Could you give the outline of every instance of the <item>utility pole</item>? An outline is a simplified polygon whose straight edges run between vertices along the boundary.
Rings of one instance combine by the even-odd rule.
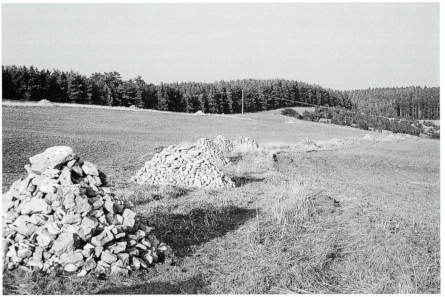
[[[244,112],[243,113],[244,110],[244,93],[242,88],[242,115]]]

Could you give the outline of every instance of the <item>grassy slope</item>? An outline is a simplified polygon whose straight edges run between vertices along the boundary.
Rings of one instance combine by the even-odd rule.
[[[299,121],[294,124],[285,123],[290,119],[270,112],[241,115],[252,120],[210,116],[187,116],[175,114],[59,107],[51,108],[3,107],[3,192],[18,177],[26,172],[23,168],[28,158],[53,145],[70,145],[85,160],[93,162],[106,173],[119,196],[134,201],[141,218],[157,227],[157,236],[175,249],[176,258],[143,273],[136,273],[127,279],[113,278],[103,281],[88,277],[55,278],[39,275],[31,276],[18,272],[4,276],[4,293],[64,294],[99,293],[103,294],[162,293],[363,293],[415,293],[440,292],[439,215],[439,142],[431,140],[370,143],[332,151],[300,152],[283,145],[295,143],[306,137],[316,140],[362,136],[376,133],[338,126]],[[184,189],[175,187],[137,186],[127,183],[128,179],[153,155],[155,147],[181,143],[191,143],[202,137],[213,139],[218,133],[228,137],[251,136],[264,146],[260,151],[240,154],[241,159],[236,165],[223,169],[238,182],[239,188],[223,190]],[[270,152],[271,146],[278,153],[274,162]]]

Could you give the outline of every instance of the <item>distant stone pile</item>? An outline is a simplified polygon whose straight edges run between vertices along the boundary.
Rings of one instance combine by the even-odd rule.
[[[41,100],[40,101],[36,103],[36,105],[41,106],[47,106],[52,107],[53,105],[49,100],[43,99]]]
[[[310,139],[306,137],[307,138],[302,139],[297,145],[302,146],[308,148],[318,148],[321,146],[318,146],[315,142]]]
[[[256,141],[248,137],[239,137],[232,142],[222,135],[218,135],[213,142],[203,137],[196,141],[193,145],[180,147],[172,145],[158,153],[139,170],[131,180],[139,184],[172,184],[184,186],[191,186],[211,188],[230,187],[234,187],[235,185],[232,180],[216,167],[232,164],[224,154],[230,152],[238,145],[243,145],[254,148],[258,148]]]
[[[31,165],[24,165],[29,175],[24,179],[20,179],[13,183],[8,192],[2,195],[3,229],[3,265],[11,270],[20,266],[26,269],[34,268],[48,273],[61,268],[65,271],[83,276],[90,272],[128,275],[129,271],[147,267],[171,251],[169,247],[159,242],[151,232],[153,228],[140,224],[130,202],[115,199],[109,188],[104,187],[105,177],[91,162],[81,160],[70,147],[64,146],[50,147],[43,153],[29,158]]]
[[[211,154],[207,151],[199,148],[195,145],[185,147],[170,146],[155,154],[153,158],[145,164],[145,166],[138,171],[132,180],[139,184],[171,184],[187,186],[206,187],[210,188],[229,187],[234,187],[234,183],[221,171],[206,158]],[[212,156],[212,160],[219,160],[223,157]]]

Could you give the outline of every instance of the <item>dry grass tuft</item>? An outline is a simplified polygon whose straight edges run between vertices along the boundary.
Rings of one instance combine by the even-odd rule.
[[[284,183],[283,184],[276,200],[272,207],[272,211],[277,223],[283,225],[283,229],[286,225],[293,224],[297,224],[303,222],[315,213],[315,207],[313,203],[310,199],[307,186],[303,182],[301,176],[297,175]]]

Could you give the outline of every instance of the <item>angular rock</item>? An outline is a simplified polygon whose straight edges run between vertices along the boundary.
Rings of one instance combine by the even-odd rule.
[[[109,247],[108,249],[112,252],[116,254],[120,253],[126,250],[127,246],[127,243],[125,242],[117,242]]]
[[[109,213],[114,214],[115,212],[115,204],[113,199],[109,196],[108,196],[105,201],[105,203],[104,207],[108,212]]]
[[[67,253],[64,253],[60,255],[59,262],[60,265],[64,266],[67,264],[74,264],[79,267],[84,262],[82,253],[76,252],[71,252]]]
[[[70,272],[77,272],[78,268],[75,264],[67,264],[64,268],[65,271]]]
[[[54,254],[59,256],[60,255],[67,252],[71,252],[74,251],[77,246],[77,241],[73,233],[69,232],[65,232],[67,233],[61,233],[57,239],[54,242],[52,246],[50,251]]]
[[[101,246],[96,246],[94,250],[95,252],[95,257],[98,258],[100,257],[103,251],[103,247]]]
[[[84,269],[87,271],[88,271],[92,270],[96,268],[96,263],[94,259],[92,258],[90,258],[85,261]]]
[[[120,267],[117,265],[112,265],[110,274],[113,275],[119,275],[128,277],[129,275],[129,271],[127,269]]]
[[[53,241],[53,237],[46,234],[40,234],[39,236],[38,234],[37,241],[38,245],[43,248],[46,249],[52,246]]]
[[[61,224],[69,224],[78,225],[82,222],[82,218],[79,213],[69,213],[64,216],[61,222],[63,223]]]
[[[83,269],[77,274],[78,277],[82,277],[86,275],[87,274],[87,270]]]
[[[101,260],[109,264],[111,264],[117,261],[118,259],[119,258],[115,255],[107,251],[104,251],[101,255]]]
[[[17,256],[23,259],[24,258],[26,258],[32,256],[32,251],[28,249],[22,248],[17,251]]]
[[[61,185],[72,185],[73,183],[71,179],[71,171],[68,167],[64,167],[61,172],[60,176],[59,176],[58,180]]]
[[[135,221],[136,213],[129,209],[125,209],[122,216],[123,218],[123,225],[126,226],[131,229],[134,227]]]
[[[33,214],[29,219],[28,221],[33,224],[38,225],[36,226],[41,226],[45,224],[47,220],[47,217],[45,215],[39,214]]]
[[[84,161],[84,163],[81,168],[82,168],[83,172],[87,175],[99,176],[99,173],[96,166],[90,162],[86,161]]]

